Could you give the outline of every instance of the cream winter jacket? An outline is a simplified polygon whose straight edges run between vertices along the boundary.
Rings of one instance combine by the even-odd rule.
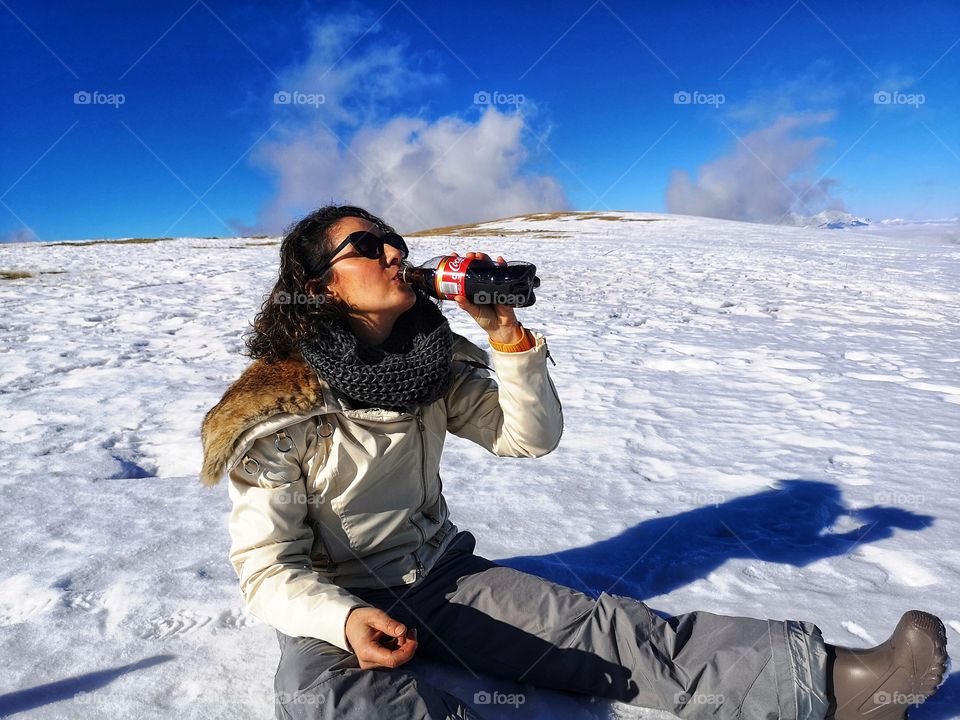
[[[205,416],[201,432],[205,458],[200,480],[214,486],[225,473],[229,476],[231,559],[247,606],[252,615],[287,635],[316,637],[349,651],[344,625],[351,608],[366,605],[349,588],[394,586],[415,583],[428,572],[456,532],[443,497],[439,467],[446,431],[470,440],[499,456],[539,458],[557,447],[563,431],[562,406],[546,365],[549,353],[545,337],[533,328],[536,347],[519,353],[492,350],[493,368],[489,368],[486,352],[454,332],[453,363],[455,380],[445,396],[413,414],[376,408],[354,409],[299,357],[271,364],[258,360],[252,363]],[[489,374],[494,369],[500,385]]]

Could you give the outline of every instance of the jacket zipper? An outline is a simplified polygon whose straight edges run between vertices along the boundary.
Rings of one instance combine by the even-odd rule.
[[[561,436],[564,429],[564,421],[562,411],[562,402],[561,402],[552,380],[548,375],[548,383],[550,386],[554,397],[557,401],[558,405],[561,409]],[[544,344],[546,351],[546,356],[555,365],[556,365],[551,356],[549,351],[549,347],[545,337],[544,339]]]
[[[423,407],[421,406],[416,409],[414,413],[408,413],[416,420],[418,431],[420,437],[421,461],[421,500],[414,512],[420,511],[426,499],[426,487],[425,466],[426,462],[423,432],[425,425],[422,419]],[[419,547],[412,552],[416,565],[416,576],[415,581],[423,577],[424,573],[424,568],[421,560],[417,552],[426,542],[425,534],[422,528],[411,518],[411,522],[417,530],[421,540]]]
[[[423,433],[424,425],[422,418],[423,406],[417,408],[415,415],[420,439],[421,457],[421,485],[422,495],[421,500],[415,512],[420,511],[426,499],[425,457],[425,445]],[[417,580],[423,576],[423,565],[417,553],[419,549],[419,546],[413,553],[417,566]],[[424,545],[426,541],[425,535],[422,529],[412,518],[411,523],[416,527],[421,538],[420,548]]]
[[[556,363],[553,359],[550,353],[548,344],[546,338],[544,338],[544,345],[546,352],[546,358],[549,359],[556,367]]]

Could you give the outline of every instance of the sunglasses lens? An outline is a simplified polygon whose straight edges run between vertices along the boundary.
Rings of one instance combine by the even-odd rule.
[[[379,237],[369,232],[361,231],[351,236],[351,240],[352,244],[358,253],[363,256],[374,260],[380,256],[381,242]]]
[[[371,259],[378,259],[382,253],[382,248],[384,243],[388,244],[400,250],[404,259],[408,254],[408,250],[403,238],[395,233],[386,233],[381,237],[366,231],[357,232],[351,239],[353,245],[359,254]]]
[[[384,242],[401,251],[402,256],[406,258],[408,254],[408,249],[403,238],[399,235],[395,233],[386,233],[383,237],[383,242]]]

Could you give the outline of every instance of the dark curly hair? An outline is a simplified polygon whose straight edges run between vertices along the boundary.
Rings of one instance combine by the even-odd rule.
[[[252,332],[244,339],[247,349],[246,355],[254,359],[264,358],[269,364],[299,354],[298,343],[318,321],[345,321],[347,308],[325,293],[333,277],[333,267],[328,268],[321,276],[315,276],[314,270],[329,258],[334,246],[329,232],[342,218],[355,217],[369,221],[383,232],[396,232],[380,218],[357,206],[329,204],[315,210],[288,228],[280,246],[279,276],[274,287],[264,301],[252,324]]]

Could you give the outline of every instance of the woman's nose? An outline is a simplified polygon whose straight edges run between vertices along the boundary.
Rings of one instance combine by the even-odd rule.
[[[384,254],[383,256],[387,265],[399,264],[403,257],[401,250],[385,243],[384,246]]]

